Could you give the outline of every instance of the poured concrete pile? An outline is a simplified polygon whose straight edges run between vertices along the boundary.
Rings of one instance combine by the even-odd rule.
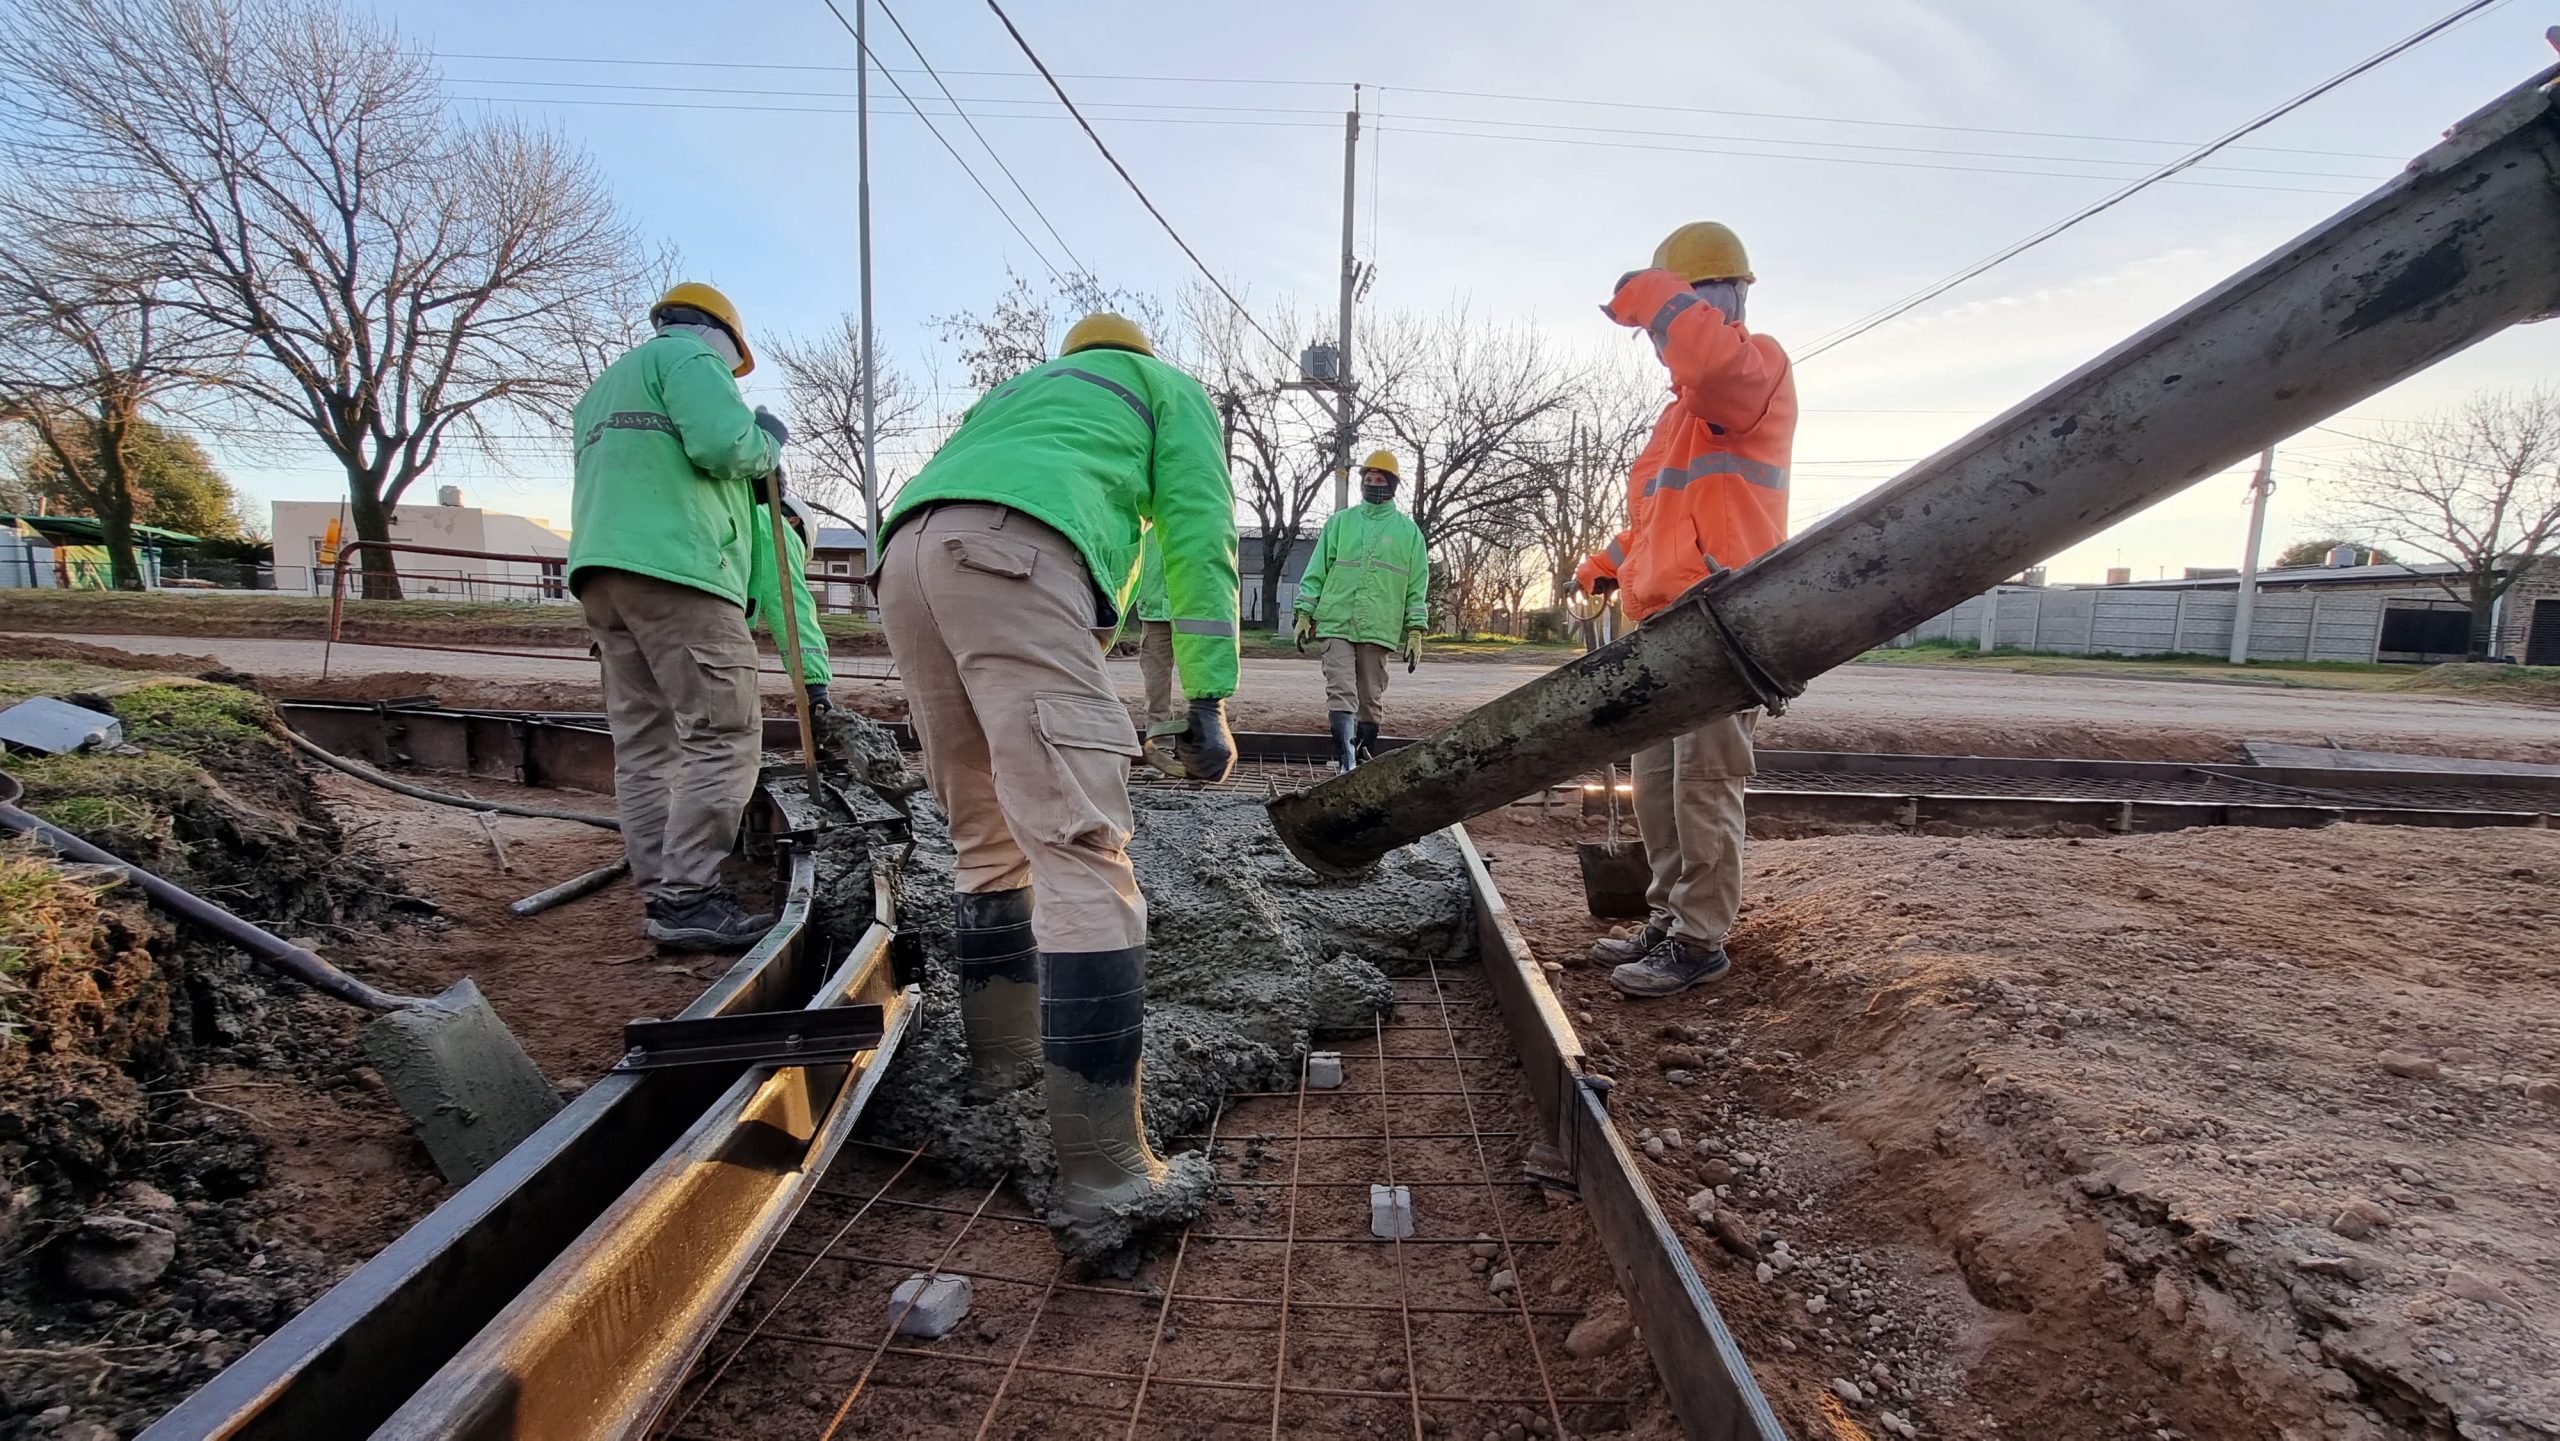
[[[1470,957],[1473,945],[1463,864],[1454,844],[1439,836],[1396,853],[1364,882],[1325,882],[1286,856],[1257,800],[1227,795],[1138,792],[1132,856],[1151,910],[1148,1021],[1143,1078],[1147,1127],[1162,1152],[1197,1149],[1198,1143],[1166,1143],[1167,1136],[1201,1132],[1226,1091],[1292,1087],[1311,1036],[1332,1032],[1367,1034],[1394,994],[1388,976]],[[939,813],[916,806],[916,849],[902,888],[901,928],[921,941],[930,959],[924,1017],[870,1111],[867,1126],[884,1142],[924,1146],[965,1177],[1011,1175],[1035,1208],[1044,1205],[1054,1165],[1038,1085],[989,1101],[963,1097],[966,1057],[949,964],[953,854]],[[1196,1163],[1176,1173],[1189,1182],[1152,1214],[1128,1217],[1061,1243],[1090,1256],[1117,1250],[1137,1227],[1186,1219],[1206,1203],[1210,1179]]]

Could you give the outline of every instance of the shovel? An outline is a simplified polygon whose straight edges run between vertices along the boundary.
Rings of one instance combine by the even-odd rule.
[[[1633,919],[1648,915],[1647,894],[1650,881],[1649,859],[1642,841],[1624,842],[1619,837],[1619,806],[1615,764],[1607,766],[1607,838],[1605,843],[1578,842],[1577,847],[1587,907],[1594,916],[1612,919]]]
[[[363,1047],[442,1175],[457,1186],[477,1176],[561,1109],[562,1099],[467,977],[432,999],[389,994],[341,971],[319,955],[282,939],[147,870],[136,867],[15,806],[23,790],[13,778],[0,772],[0,830],[33,835],[66,860],[113,869],[164,911],[247,951],[254,959],[308,986],[376,1015],[363,1032]]]

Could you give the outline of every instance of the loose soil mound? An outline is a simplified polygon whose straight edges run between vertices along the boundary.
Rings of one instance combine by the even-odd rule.
[[[2548,1224],[2560,1195],[2560,839],[2545,832],[2342,827],[2316,832],[2225,830],[2081,841],[1845,837],[1754,845],[1749,908],[1731,943],[1736,969],[1721,986],[1660,1003],[1621,1003],[1582,956],[1599,927],[1582,913],[1567,837],[1501,821],[1485,826],[1506,893],[1557,976],[1629,1132],[1658,1139],[1648,1176],[1667,1210],[1723,1218],[1682,1229],[1773,1398],[1801,1435],[1880,1423],[1883,1410],[1938,1435],[2268,1437],[2548,1437],[2560,1403],[2560,1244]]]
[[[11,1347],[8,1380],[0,1390],[0,1434],[20,1435],[56,1406],[121,1432],[136,1429],[335,1279],[300,1233],[269,1229],[279,1196],[260,1194],[271,1178],[256,1092],[271,1086],[363,1093],[348,1010],[266,977],[238,954],[186,940],[101,873],[62,869],[14,842],[0,873],[0,1177],[0,1344]],[[129,743],[114,753],[10,759],[30,810],[287,935],[326,935],[369,924],[397,899],[377,869],[353,857],[275,733],[264,703],[246,691],[53,661],[0,665],[0,694],[56,693],[119,715]]]

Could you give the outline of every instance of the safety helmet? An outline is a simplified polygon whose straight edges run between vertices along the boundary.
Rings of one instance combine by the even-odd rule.
[[[686,308],[698,311],[714,320],[727,332],[739,351],[740,360],[733,370],[733,376],[743,377],[752,371],[755,363],[735,306],[721,291],[707,284],[689,281],[675,284],[650,308],[649,317],[652,324],[661,323],[662,314],[672,308]]]
[[[1712,280],[1754,280],[1744,246],[1733,230],[1720,222],[1700,221],[1679,226],[1656,247],[1652,259],[1652,268],[1672,271],[1691,284]]]
[[[1095,348],[1114,348],[1153,357],[1154,351],[1144,332],[1135,322],[1115,312],[1097,311],[1076,322],[1067,334],[1060,353],[1064,355]]]
[[[818,523],[816,513],[799,497],[786,492],[783,498],[787,523],[795,524],[800,530],[804,540],[814,544],[817,534]]]
[[[1372,453],[1361,465],[1362,470],[1378,470],[1400,479],[1400,466],[1394,453],[1382,449]]]

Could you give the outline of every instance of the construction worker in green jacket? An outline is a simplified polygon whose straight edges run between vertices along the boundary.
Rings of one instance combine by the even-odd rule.
[[[1346,771],[1368,758],[1380,732],[1389,655],[1401,654],[1409,672],[1418,664],[1420,636],[1427,625],[1429,572],[1426,544],[1416,523],[1393,505],[1401,470],[1394,454],[1381,449],[1366,459],[1360,473],[1362,504],[1335,513],[1324,526],[1294,601],[1296,644],[1302,651],[1310,638],[1320,640],[1330,726],[1339,768]]]
[[[1206,1157],[1158,1158],[1144,1131],[1140,1107],[1148,912],[1125,849],[1133,825],[1127,770],[1142,748],[1103,662],[1133,592],[1146,527],[1161,539],[1171,647],[1188,714],[1148,728],[1172,739],[1178,766],[1198,781],[1223,780],[1234,760],[1224,701],[1236,690],[1238,587],[1233,499],[1215,410],[1198,382],[1157,358],[1140,328],[1121,316],[1098,312],[1070,329],[1060,355],[997,387],[974,405],[933,458],[902,490],[886,520],[877,595],[933,794],[947,815],[957,859],[953,953],[973,1088],[984,1094],[1042,1076],[1058,1165],[1048,1219],[1070,1252],[1114,1248],[1134,1226],[1195,1212],[1211,1179]]]
[[[607,715],[615,740],[616,800],[635,882],[645,902],[645,934],[670,946],[710,950],[748,946],[770,929],[774,918],[751,913],[720,883],[719,866],[731,851],[756,774],[760,745],[756,654],[745,611],[753,568],[756,492],[776,466],[788,431],[777,417],[744,404],[735,381],[754,365],[734,305],[709,285],[688,282],[671,288],[650,311],[654,335],[606,367],[573,408],[574,482],[567,582],[583,608],[601,663]]]
[[[813,513],[798,497],[784,494],[786,521],[784,540],[791,569],[787,594],[802,646],[797,666],[785,655],[785,670],[800,679],[814,712],[830,710],[832,673],[826,637],[819,625],[816,603],[807,581],[809,540],[814,524]],[[769,506],[760,503],[755,510],[756,530],[751,559],[749,619],[760,619],[779,650],[789,645],[789,634],[783,622],[782,602],[774,568]]]
[[[1158,727],[1181,722],[1185,713],[1176,679],[1171,604],[1164,577],[1162,551],[1155,531],[1149,530],[1142,544],[1141,567],[1132,609],[1141,626],[1139,658],[1145,693],[1145,761],[1167,775],[1182,776],[1173,734],[1159,732]]]

